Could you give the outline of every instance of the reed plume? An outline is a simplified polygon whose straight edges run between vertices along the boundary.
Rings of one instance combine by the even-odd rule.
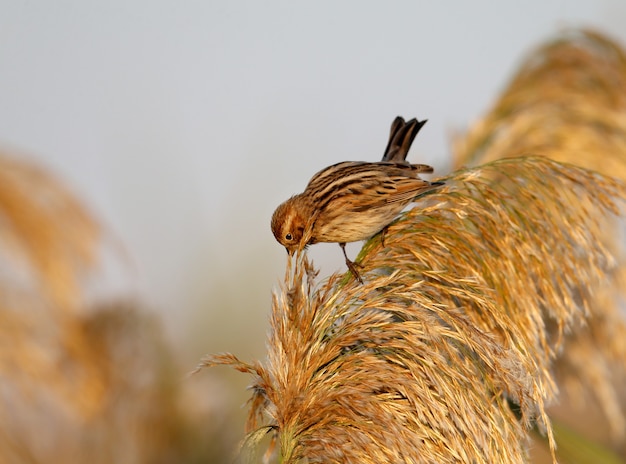
[[[247,434],[242,447],[245,460],[267,434],[273,437],[264,459],[290,463],[363,463],[528,462],[530,443],[538,429],[547,439],[552,461],[571,462],[621,462],[609,448],[594,450],[562,424],[573,403],[599,405],[609,426],[607,435],[619,441],[625,433],[623,382],[626,377],[626,324],[617,304],[624,286],[624,249],[618,226],[626,191],[623,183],[609,176],[626,179],[626,56],[618,44],[592,31],[569,31],[531,54],[491,112],[455,144],[456,171],[443,179],[447,185],[429,194],[388,228],[383,245],[378,235],[366,243],[357,259],[362,265],[363,286],[338,273],[319,283],[315,279],[316,272],[304,254],[289,264],[284,283],[273,299],[267,363],[246,363],[229,354],[207,357],[199,366],[230,365],[253,376]],[[561,388],[566,395],[565,413],[550,406]],[[578,455],[567,445],[556,451],[555,434],[562,444],[578,444]],[[552,414],[559,420],[553,429]]]
[[[88,303],[86,296],[87,284],[95,278],[102,245],[102,228],[78,199],[47,171],[23,160],[0,153],[0,164],[0,372],[2,387],[0,394],[0,462],[10,464],[65,462],[98,464],[109,463],[179,462],[186,451],[181,432],[184,422],[176,402],[177,389],[173,388],[169,355],[156,322],[131,302],[100,304]]]
[[[0,157],[0,252],[2,256],[0,287],[2,298],[0,305],[0,330],[5,347],[0,367],[1,372],[22,388],[32,388],[34,379],[65,399],[75,413],[88,417],[97,411],[103,394],[104,381],[95,365],[91,350],[78,318],[81,309],[83,283],[95,263],[100,228],[78,201],[62,185],[40,168],[5,155]],[[57,364],[79,363],[83,368],[73,371],[71,383],[66,380],[68,373]]]
[[[569,30],[531,53],[488,114],[476,123],[465,137],[459,137],[455,144],[457,165],[468,164],[473,165],[522,154],[536,154],[577,165],[626,180],[626,53],[620,44],[601,34],[590,30]],[[570,426],[608,447],[619,449],[626,457],[626,397],[623,390],[626,379],[626,324],[620,302],[612,292],[595,292],[586,326],[567,335],[564,348],[555,365],[556,379],[561,390],[560,407],[552,409],[551,414]],[[618,290],[626,288],[626,267],[620,249],[623,243],[623,231],[610,223],[603,226],[603,239],[621,261],[612,279]]]
[[[320,284],[315,282],[315,272],[305,255],[298,256],[273,300],[267,364],[245,363],[231,355],[209,356],[200,365],[229,364],[254,376],[247,431],[249,444],[269,431],[279,445],[281,462],[368,463],[395,462],[435,463],[452,462],[525,462],[530,426],[536,423],[552,439],[546,405],[557,394],[551,364],[562,348],[564,334],[583,325],[594,291],[605,288],[617,262],[602,241],[601,225],[607,216],[618,216],[626,189],[621,183],[587,170],[537,157],[500,160],[473,169],[461,170],[443,179],[447,185],[428,195],[387,229],[384,248],[378,236],[367,242],[361,252],[363,286],[336,273]]]
[[[568,30],[555,39],[532,51],[489,112],[472,126],[468,133],[456,138],[454,145],[455,166],[479,164],[507,157],[534,154],[577,165],[615,177],[626,179],[626,53],[619,44],[602,34],[589,30]]]

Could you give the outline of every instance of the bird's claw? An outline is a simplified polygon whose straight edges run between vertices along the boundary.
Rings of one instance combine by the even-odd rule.
[[[348,268],[357,281],[361,284],[363,284],[363,281],[358,271],[357,270],[356,265],[363,269],[363,265],[359,263],[354,262],[348,259],[346,259],[346,264]]]

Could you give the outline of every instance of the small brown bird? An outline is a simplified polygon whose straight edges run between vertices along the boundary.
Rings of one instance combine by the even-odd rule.
[[[314,175],[303,192],[292,197],[280,205],[274,212],[271,222],[272,231],[277,241],[284,246],[291,256],[296,250],[318,242],[337,242],[341,246],[348,267],[354,276],[362,282],[354,263],[348,259],[345,250],[345,243],[368,239],[385,228],[409,204],[418,196],[443,184],[442,182],[430,182],[419,178],[418,173],[433,173],[432,167],[421,164],[409,164],[405,159],[414,138],[426,121],[419,122],[413,119],[405,123],[403,118],[397,117],[392,124],[389,141],[381,162],[343,162],[327,167]]]

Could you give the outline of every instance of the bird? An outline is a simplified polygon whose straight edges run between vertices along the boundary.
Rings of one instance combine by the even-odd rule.
[[[426,121],[411,120],[407,122],[399,116],[392,122],[388,143],[380,162],[346,161],[326,167],[313,176],[303,192],[293,196],[278,206],[272,216],[271,229],[276,240],[285,247],[289,255],[310,245],[321,242],[336,242],[341,247],[347,267],[359,282],[363,282],[354,262],[347,257],[345,243],[369,239],[390,224],[404,208],[420,195],[441,186],[444,182],[430,182],[419,177],[420,173],[433,173],[433,167],[423,164],[411,164],[405,159],[415,137]]]

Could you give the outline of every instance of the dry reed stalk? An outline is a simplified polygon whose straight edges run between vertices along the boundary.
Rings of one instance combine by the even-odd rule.
[[[535,154],[581,166],[626,180],[626,52],[614,41],[596,32],[573,30],[533,52],[523,64],[491,111],[474,126],[465,137],[458,139],[455,145],[457,164],[475,164],[522,154]],[[566,420],[580,428],[590,413],[584,410],[601,408],[609,428],[598,423],[584,432],[607,445],[619,446],[620,441],[626,454],[626,418],[624,414],[626,403],[623,386],[626,381],[626,322],[614,292],[596,292],[586,327],[569,334],[563,351],[556,365],[558,385],[566,392],[571,407],[561,407],[558,416],[572,416],[572,409],[578,409],[580,415]],[[623,243],[623,231],[607,223],[603,228],[606,242],[617,254]],[[617,289],[626,289],[626,266],[622,255],[621,263],[612,280]]]
[[[602,242],[601,223],[607,216],[619,214],[619,200],[626,192],[622,184],[592,172],[540,158],[530,157],[500,161],[449,175],[443,188],[424,197],[419,204],[387,228],[384,247],[376,236],[365,245],[359,257],[365,282],[362,286],[346,275],[335,274],[320,284],[314,283],[315,272],[304,255],[298,256],[273,300],[267,365],[245,363],[230,354],[206,357],[199,367],[227,364],[254,376],[245,448],[253,448],[266,433],[272,434],[280,446],[280,463],[366,463],[525,462],[530,427],[536,423],[552,438],[545,407],[557,392],[550,366],[562,347],[563,334],[583,324],[594,289],[603,288],[616,263]]]

